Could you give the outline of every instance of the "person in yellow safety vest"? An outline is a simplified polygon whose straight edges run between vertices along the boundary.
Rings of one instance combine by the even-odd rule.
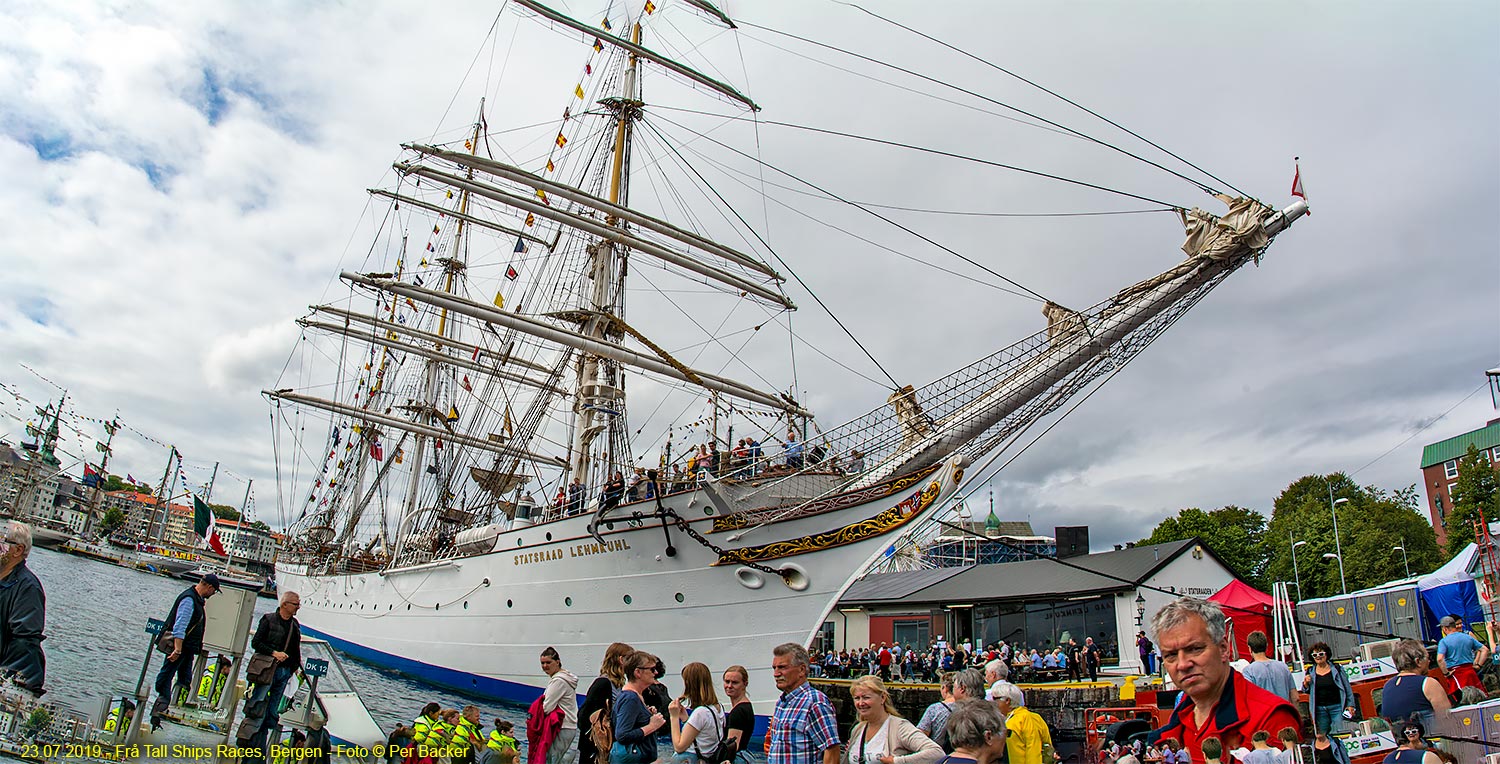
[[[103,730],[110,732],[123,731],[128,727],[136,708],[135,704],[128,699],[122,699],[122,704],[110,712],[103,726]]]
[[[486,749],[485,764],[514,764],[518,755],[518,744],[513,735],[513,724],[501,719],[495,718],[495,729],[489,733]]]
[[[209,702],[216,706],[221,698],[223,688],[229,675],[229,661],[223,656],[219,656],[216,672],[212,673],[206,672],[200,682],[198,689],[198,697],[209,698]]]
[[[429,730],[425,743],[421,744],[431,748],[443,748],[449,746],[459,717],[459,712],[454,709],[443,709],[439,715],[440,721],[436,722]]]
[[[452,756],[453,764],[474,764],[476,756],[476,750],[485,742],[478,732],[481,726],[479,709],[475,706],[471,705],[465,707],[457,720],[455,728],[451,737],[451,746],[456,749]]]
[[[416,745],[423,745],[433,726],[439,723],[438,717],[442,707],[437,703],[429,703],[424,706],[420,715],[414,720],[412,728],[413,732],[412,743]]]

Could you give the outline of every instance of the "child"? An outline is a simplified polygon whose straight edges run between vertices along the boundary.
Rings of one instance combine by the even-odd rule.
[[[1285,727],[1278,734],[1278,738],[1283,750],[1277,755],[1276,764],[1299,764],[1299,737],[1297,731],[1290,727]]]
[[[1223,753],[1222,743],[1220,739],[1216,737],[1208,737],[1201,741],[1200,747],[1205,759],[1205,764],[1221,764],[1221,757]]]
[[[1269,746],[1270,734],[1267,730],[1258,730],[1252,734],[1252,750],[1243,758],[1243,764],[1276,764],[1278,750]]]

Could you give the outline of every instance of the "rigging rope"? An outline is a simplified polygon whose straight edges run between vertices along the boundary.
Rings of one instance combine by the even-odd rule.
[[[714,195],[766,249],[830,317],[892,384],[893,389],[899,389],[900,385],[895,379],[867,348],[810,287],[786,262],[775,250],[744,218],[735,207],[731,204],[697,171],[650,121],[644,119],[640,122],[658,135],[669,149]],[[711,138],[707,139],[713,142],[720,143]]]
[[[960,48],[888,18],[884,17],[847,0],[833,0],[834,2],[854,8],[869,15],[943,46],[1014,78],[1085,112],[1134,137],[1194,169],[1246,198],[1253,198],[1234,186],[1188,160],[1108,118],[1041,85]],[[1180,174],[1149,161],[1141,159],[1198,186],[1209,193],[1215,192],[1211,189]],[[1101,144],[1131,156],[1135,155],[1108,144]]]

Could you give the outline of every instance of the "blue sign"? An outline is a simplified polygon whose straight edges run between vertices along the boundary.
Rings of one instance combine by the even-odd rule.
[[[327,675],[328,669],[328,664],[327,660],[321,659],[310,658],[305,660],[303,669],[303,673],[307,676],[312,677],[322,677]]]
[[[165,622],[159,619],[151,618],[148,621],[145,631],[149,634],[155,636],[161,633],[165,626]]]

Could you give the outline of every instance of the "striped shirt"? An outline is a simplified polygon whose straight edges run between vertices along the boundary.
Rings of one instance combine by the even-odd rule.
[[[767,753],[767,764],[816,764],[822,760],[822,751],[840,745],[834,709],[826,695],[805,683],[783,694],[777,701],[773,715],[771,737]]]

